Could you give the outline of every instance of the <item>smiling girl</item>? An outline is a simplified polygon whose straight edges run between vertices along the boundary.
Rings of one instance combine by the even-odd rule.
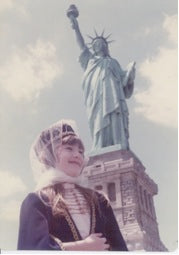
[[[84,146],[80,138],[75,133],[69,121],[59,121],[44,131],[38,136],[33,145],[30,153],[31,161],[37,183],[36,190],[28,195],[23,202],[21,207],[18,246],[19,250],[77,250],[90,251],[119,250],[127,251],[126,245],[120,231],[111,207],[106,199],[102,195],[95,191],[83,186],[82,177],[82,171],[85,165]]]

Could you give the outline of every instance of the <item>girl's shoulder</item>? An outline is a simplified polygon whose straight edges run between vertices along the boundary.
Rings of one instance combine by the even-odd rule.
[[[28,203],[26,202],[34,203],[38,201],[39,201],[39,197],[38,193],[34,192],[31,192],[27,194],[23,201],[23,203]]]
[[[107,196],[103,191],[99,191],[92,189],[88,188],[84,188],[84,190],[85,190],[90,194],[91,194],[92,197],[100,204],[109,205],[109,203],[110,205],[109,200]]]
[[[22,203],[22,207],[30,208],[35,207],[41,209],[39,208],[43,208],[47,206],[45,204],[44,201],[47,202],[48,202],[47,199],[47,197],[43,196],[43,198],[40,196],[38,192],[30,192],[24,199]]]
[[[95,191],[97,198],[98,196],[99,202],[106,204],[109,204],[109,200],[106,194],[102,191]]]

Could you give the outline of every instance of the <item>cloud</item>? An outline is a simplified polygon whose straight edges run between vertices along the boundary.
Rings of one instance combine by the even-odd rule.
[[[172,127],[177,127],[177,14],[172,16],[166,16],[163,24],[163,28],[167,35],[167,39],[165,43],[158,50],[157,54],[147,59],[140,65],[139,70],[139,74],[145,78],[149,85],[145,91],[138,91],[135,96],[135,98],[138,104],[136,108],[136,112],[141,114],[151,121],[165,126]]]
[[[0,3],[0,12],[7,11],[5,10],[12,9],[13,8],[14,2],[11,0],[1,0]]]
[[[8,171],[0,171],[0,188],[1,186],[0,198],[7,198],[12,196],[17,193],[26,191],[27,188],[23,182],[20,177],[14,175]]]
[[[20,177],[13,175],[11,172],[7,171],[2,171],[1,169],[0,174],[0,185],[1,189],[0,196],[0,220],[3,221],[13,221],[17,222],[19,218],[20,207],[22,202],[22,201],[15,199],[15,197],[19,192],[21,196],[23,193],[27,191],[27,188],[23,182]]]
[[[19,0],[18,1],[10,0],[1,0],[0,3],[0,13],[5,12],[7,12],[9,10],[17,11],[18,13],[23,15],[26,16],[27,16],[27,11],[25,7],[26,3],[24,0],[23,2]]]
[[[17,222],[19,218],[20,210],[21,205],[22,201],[14,200],[10,200],[12,201],[3,202],[5,203],[1,204],[0,217],[1,220],[8,221],[13,221]]]
[[[9,58],[4,65],[0,66],[0,84],[5,91],[7,91],[12,98],[17,101],[24,100],[30,101],[39,96],[41,91],[45,88],[49,88],[53,85],[53,81],[63,72],[62,67],[58,62],[56,55],[56,50],[54,46],[51,42],[45,42],[41,40],[38,40],[35,45],[27,45],[25,49],[14,49],[13,54]]]
[[[165,29],[168,34],[168,39],[172,42],[173,42],[176,47],[177,45],[177,36],[178,38],[177,29],[177,17],[178,19],[177,15],[170,16],[166,15],[165,14],[165,19],[163,24],[163,28]]]

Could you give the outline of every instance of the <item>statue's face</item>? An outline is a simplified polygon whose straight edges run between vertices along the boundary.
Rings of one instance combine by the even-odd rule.
[[[96,54],[101,53],[106,53],[107,51],[107,45],[105,41],[101,38],[96,38],[98,39],[95,39],[92,46],[94,51]]]

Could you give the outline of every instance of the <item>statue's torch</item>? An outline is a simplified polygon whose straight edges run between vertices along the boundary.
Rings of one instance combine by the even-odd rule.
[[[67,15],[71,22],[73,28],[74,28],[76,21],[75,23],[77,16],[78,18],[79,14],[78,10],[75,5],[70,5],[70,6],[67,11]]]

